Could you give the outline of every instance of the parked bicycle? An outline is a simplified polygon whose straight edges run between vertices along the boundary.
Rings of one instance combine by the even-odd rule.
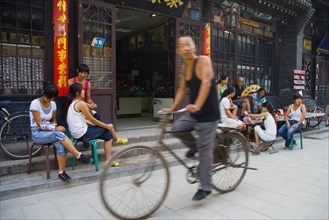
[[[32,144],[31,136],[29,111],[21,111],[10,114],[7,109],[11,105],[11,101],[0,101],[0,145],[1,151],[6,156],[13,159],[23,159],[29,157],[29,148]],[[31,155],[37,154],[42,148],[35,148]]]
[[[199,182],[198,167],[198,163],[196,159],[193,161],[179,157],[164,141],[165,136],[170,132],[167,128],[170,114],[166,114],[161,123],[161,132],[158,143],[154,147],[146,146],[133,146],[116,153],[106,165],[102,173],[100,180],[100,191],[102,200],[108,210],[115,216],[121,219],[143,219],[148,217],[158,209],[165,199],[168,192],[170,182],[169,177],[168,159],[163,156],[165,150],[172,156],[181,164],[187,169],[186,180],[192,184]],[[248,155],[249,151],[247,142],[245,137],[236,129],[224,127],[217,127],[216,144],[214,151],[214,156],[212,172],[212,180],[214,189],[220,193],[226,193],[235,189],[242,181],[246,173],[246,169],[256,169],[248,167]],[[121,163],[119,167],[112,167],[113,161]],[[120,181],[113,176],[121,176]],[[171,112],[177,113],[182,111]]]

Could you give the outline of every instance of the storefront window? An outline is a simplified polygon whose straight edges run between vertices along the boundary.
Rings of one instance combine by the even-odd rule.
[[[112,80],[113,76],[112,75],[112,37],[111,33],[112,23],[112,13],[110,9],[98,6],[85,4],[83,6],[83,52],[84,54],[83,59],[83,63],[87,64],[92,71],[91,72],[90,76],[93,83],[93,88],[102,89],[113,88]],[[96,39],[103,39],[104,43],[102,46],[97,46],[93,45],[93,41]]]
[[[241,74],[245,77],[245,81],[246,85],[254,84],[254,83],[258,84],[257,79],[257,77],[255,69],[255,37],[247,35],[242,35],[241,33],[238,37],[238,56],[237,69],[237,73]]]
[[[223,31],[222,29],[215,27],[214,27],[212,31],[213,31],[213,36],[212,34],[213,42],[212,58],[214,70],[217,79],[219,79],[222,74],[226,74],[230,76],[232,79],[234,72],[234,58],[235,48],[234,50],[235,41],[234,39],[235,33],[227,31]]]
[[[258,56],[257,65],[258,79],[258,84],[263,86],[267,92],[271,92],[272,90],[272,86],[271,84],[273,71],[272,73],[273,48],[273,44],[272,40],[260,39],[259,38],[258,45]]]
[[[2,31],[0,41],[1,58],[0,63],[0,94],[35,94],[41,90],[44,79],[44,63],[45,31],[44,16],[45,12],[44,1],[39,0],[35,1],[27,0],[17,0],[17,3],[11,3],[14,1],[3,1],[0,6],[1,10],[1,20],[0,27]]]

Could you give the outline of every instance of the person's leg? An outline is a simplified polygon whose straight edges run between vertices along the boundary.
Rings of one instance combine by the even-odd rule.
[[[185,145],[191,149],[191,150],[196,151],[196,140],[195,136],[190,132],[193,130],[194,130],[193,125],[196,121],[195,119],[191,117],[189,113],[186,113],[177,120],[174,123],[171,128],[171,132],[173,132],[173,136],[174,136],[182,141],[184,145]]]
[[[246,106],[246,108],[249,114],[251,111],[249,98],[244,98],[244,102]]]
[[[258,106],[253,105],[252,108],[252,113],[257,114],[258,112]]]
[[[56,146],[57,152],[58,171],[58,175],[59,179],[60,179],[65,182],[69,182],[71,179],[71,178],[65,171],[67,159],[66,153],[67,153],[66,149],[57,141],[58,142],[53,144]]]
[[[112,146],[113,141],[113,137],[112,133],[108,130],[104,128],[97,126],[88,126],[87,132],[86,132],[80,140],[88,140],[99,139],[104,140],[104,148],[106,160],[110,160],[111,156]],[[105,121],[104,123],[106,123]]]
[[[285,124],[282,126],[281,127],[278,131],[279,135],[285,140],[287,140],[287,125]]]
[[[287,147],[289,147],[291,140],[293,137],[294,133],[299,132],[302,128],[303,125],[302,124],[297,127],[298,128],[293,128],[292,125],[296,124],[298,122],[294,120],[293,121],[289,121],[291,126],[290,128],[288,130],[287,134],[287,138],[286,143],[285,143]]]
[[[65,155],[57,155],[58,167],[59,173],[61,173],[65,170],[66,166],[67,156]]]
[[[255,143],[255,147],[258,148],[259,146],[259,134],[261,131],[259,130],[262,130],[260,126],[258,124],[256,127],[255,125],[254,131]]]
[[[110,132],[106,130],[107,131],[103,131],[105,132],[99,136],[98,139],[104,140],[104,149],[106,160],[107,161],[109,161],[111,159],[112,147],[113,142],[112,133],[110,133]]]
[[[214,147],[216,131],[217,121],[212,121],[214,122],[196,122],[195,127],[198,136],[197,143],[197,148],[199,153],[200,161],[199,167],[200,185],[201,190],[205,191],[209,191],[208,192],[212,190],[211,173],[213,157],[213,147]]]
[[[246,103],[242,103],[241,114],[241,116],[245,116],[244,112],[247,110],[247,106]]]

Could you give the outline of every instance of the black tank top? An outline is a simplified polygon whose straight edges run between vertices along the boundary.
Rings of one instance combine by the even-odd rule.
[[[216,86],[215,79],[212,79],[210,91],[208,96],[202,108],[198,112],[190,114],[198,121],[201,122],[208,122],[218,120],[220,119],[219,107],[218,103],[218,98]],[[196,75],[195,70],[198,59],[196,59],[194,63],[193,69],[192,72],[192,76],[190,80],[186,80],[187,85],[190,90],[190,104],[194,104],[197,97],[198,96],[201,83],[201,81]]]

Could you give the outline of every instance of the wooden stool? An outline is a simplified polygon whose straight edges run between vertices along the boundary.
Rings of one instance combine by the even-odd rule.
[[[302,130],[299,131],[300,135],[300,141],[301,149],[303,149],[303,145],[302,134]],[[292,137],[289,147],[292,152],[293,149],[293,142],[294,138]]]
[[[58,167],[57,157],[57,153],[56,148],[52,143],[42,144],[38,144],[33,142],[32,146],[29,149],[29,168],[28,173],[29,175],[32,171],[32,157],[33,147],[35,147],[35,146],[43,148],[45,152],[46,159],[46,163],[47,179],[50,179],[50,174],[49,157],[49,149],[52,145],[54,152],[54,160],[55,167]]]
[[[92,140],[86,141],[90,144],[92,153],[93,162],[95,166],[95,170],[98,171],[99,169],[98,157],[97,148],[97,140],[96,139]],[[72,170],[74,170],[75,169],[76,157],[74,157],[72,161]],[[77,143],[80,141],[75,140],[77,139],[72,138],[74,146],[75,146],[75,148],[77,147]]]

